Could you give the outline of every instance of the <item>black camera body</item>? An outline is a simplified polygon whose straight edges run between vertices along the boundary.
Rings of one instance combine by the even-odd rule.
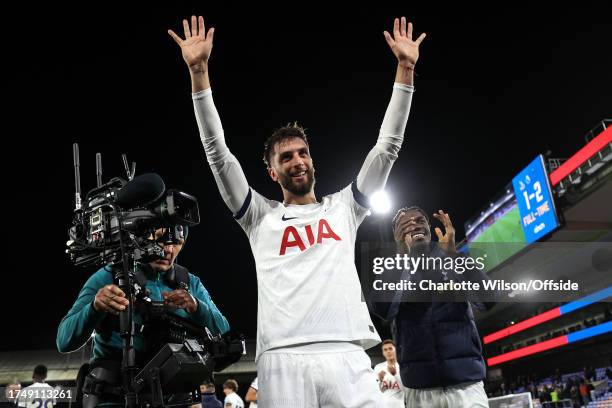
[[[157,350],[144,366],[133,378],[132,385],[135,392],[144,395],[140,400],[141,405],[162,406],[168,394],[186,397],[189,391],[196,391],[203,380],[213,381],[214,371],[220,371],[237,361],[246,351],[244,337],[230,333],[213,336],[209,329],[177,315],[168,310],[161,302],[156,302],[141,298],[138,310],[144,317],[144,333],[148,343],[147,348]],[[199,401],[193,401],[194,405]]]
[[[138,262],[148,262],[163,258],[163,250],[151,237],[157,228],[167,228],[170,235],[169,240],[174,241],[178,240],[185,228],[199,224],[199,213],[197,200],[189,194],[174,189],[166,190],[162,178],[155,174],[149,173],[134,178],[128,182],[120,178],[113,178],[109,182],[90,191],[87,195],[82,206],[75,210],[73,225],[69,230],[68,252],[75,265],[86,267],[100,266],[122,262],[121,245],[134,254],[134,260]]]

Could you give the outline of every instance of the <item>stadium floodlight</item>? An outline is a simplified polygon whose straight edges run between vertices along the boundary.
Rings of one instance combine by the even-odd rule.
[[[370,198],[370,204],[373,212],[381,214],[388,213],[391,208],[391,203],[390,199],[388,195],[383,189],[374,193]]]

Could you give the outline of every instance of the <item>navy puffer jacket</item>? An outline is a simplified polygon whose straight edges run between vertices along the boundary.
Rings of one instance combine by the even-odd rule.
[[[404,302],[400,306],[399,312],[394,321],[394,336],[397,346],[401,377],[404,386],[414,389],[451,386],[456,384],[483,380],[487,374],[482,352],[482,347],[474,319],[470,302],[447,302],[413,303]]]

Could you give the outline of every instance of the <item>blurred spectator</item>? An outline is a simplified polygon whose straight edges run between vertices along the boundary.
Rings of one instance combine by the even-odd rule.
[[[572,402],[574,407],[580,407],[581,403],[581,400],[579,391],[578,387],[575,383],[571,388],[570,393]]]
[[[553,378],[554,382],[559,383],[560,383],[562,378],[561,377],[561,373],[559,368],[555,369],[555,374],[554,372]]]
[[[587,405],[590,401],[589,388],[584,379],[580,382],[579,390],[582,402],[583,405]]]
[[[33,381],[33,384],[23,389],[22,393],[28,390],[36,390],[48,392],[47,390],[53,390],[53,387],[45,382],[47,375],[47,367],[43,365],[37,365],[34,369],[32,377]],[[18,407],[30,408],[34,407],[37,408],[41,407],[48,408],[52,408],[57,404],[56,399],[52,398],[31,398],[25,399],[22,394],[17,402]]]
[[[586,381],[592,381],[596,380],[596,374],[595,369],[591,366],[590,365],[587,369],[586,376],[584,377],[588,380]]]
[[[243,400],[239,397],[237,393],[236,393],[238,389],[238,385],[237,381],[232,379],[228,379],[223,385],[223,390],[226,396],[224,402],[224,408],[244,408],[244,404]]]
[[[541,403],[547,402],[551,400],[550,393],[546,390],[544,386],[540,386],[538,396]]]
[[[559,389],[557,388],[553,388],[550,393],[551,401],[555,403],[559,401]]]
[[[5,393],[5,397],[6,401],[0,402],[0,407],[5,408],[17,408],[17,392],[21,390],[21,384],[15,379],[14,381],[6,386]]]
[[[222,401],[218,400],[215,394],[215,387],[214,383],[209,382],[201,385],[200,388],[202,396],[202,408],[222,408]]]

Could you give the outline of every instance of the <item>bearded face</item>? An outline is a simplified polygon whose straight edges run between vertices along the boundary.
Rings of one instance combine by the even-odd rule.
[[[278,180],[282,187],[289,191],[294,195],[301,196],[308,194],[313,189],[315,181],[313,167],[302,166],[289,170],[287,173],[283,172],[278,173],[279,180]]]
[[[314,169],[308,146],[302,139],[296,137],[282,141],[274,147],[274,155],[271,168],[269,169],[270,175],[274,181],[278,181],[284,189],[297,196],[303,196],[308,194],[313,190],[315,182]]]

